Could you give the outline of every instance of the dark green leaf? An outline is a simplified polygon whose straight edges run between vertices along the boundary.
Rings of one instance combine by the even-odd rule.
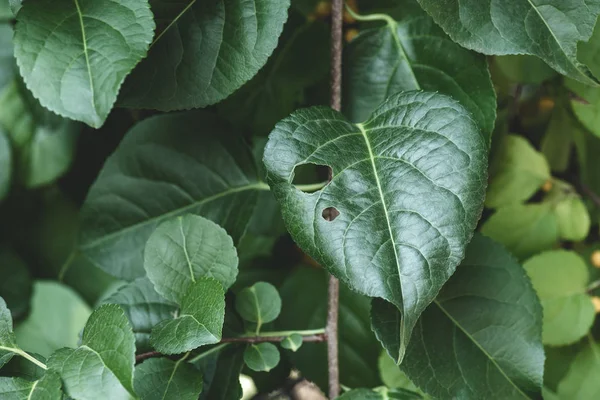
[[[398,22],[386,16],[386,26],[379,28],[366,30],[353,40],[348,48],[344,65],[345,69],[344,106],[351,120],[357,122],[364,121],[388,97],[401,91],[421,89],[448,95],[459,101],[471,114],[488,138],[493,129],[496,115],[496,99],[485,57],[465,49],[452,41],[417,4],[415,0],[403,0],[401,5],[403,16]]]
[[[153,328],[150,339],[153,346],[157,351],[166,354],[175,354],[187,352],[200,346],[220,342],[225,313],[225,301],[223,288],[218,281],[208,278],[202,278],[195,281],[187,286],[180,296],[179,303],[181,307],[177,318],[163,321]]]
[[[0,93],[0,124],[8,133],[15,148],[16,170],[16,176],[21,183],[28,187],[36,187],[46,185],[53,182],[64,174],[70,166],[74,157],[76,143],[81,125],[59,117],[42,107],[19,80],[15,80]]]
[[[302,345],[303,341],[303,337],[299,334],[293,334],[289,336],[282,340],[281,345],[282,348],[290,350],[294,352],[296,352]]]
[[[12,152],[10,144],[7,137],[4,132],[0,128],[0,201],[5,197],[10,189],[11,182],[12,178]]]
[[[202,400],[238,400],[242,398],[242,389],[239,378],[241,372],[244,365],[243,355],[245,346],[239,346],[228,344],[223,344],[198,356],[190,361],[203,373],[204,379],[204,388],[200,398]]]
[[[47,281],[38,281],[34,283],[31,305],[31,312],[25,321],[16,326],[15,331],[17,341],[22,348],[39,354],[48,358],[54,351],[64,347],[77,347],[79,340],[79,335],[91,313],[89,306],[70,288],[57,282]]]
[[[163,400],[167,399],[188,400],[197,400],[202,390],[203,384],[202,375],[194,367],[187,363],[182,359],[175,361],[164,358],[157,358],[147,360],[135,368],[135,389],[141,400]]]
[[[513,0],[500,3],[488,1],[472,0],[418,0],[421,5],[446,32],[454,41],[467,48],[486,54],[504,55],[511,54],[526,54],[538,56],[551,67],[560,73],[590,84],[595,83],[586,67],[577,60],[577,46],[579,41],[587,41],[591,36],[597,18],[600,13],[600,0],[566,0],[549,3],[526,0]]]
[[[125,77],[145,55],[152,39],[155,26],[147,0],[123,0],[116,2],[109,0],[37,0],[25,2],[18,14],[15,37],[15,55],[26,84],[43,106],[60,115],[82,121],[93,127],[100,128],[115,103],[119,89]]]
[[[12,28],[9,24],[0,22],[0,90],[2,90],[7,84],[13,80],[16,72],[16,65],[14,60],[13,51],[14,53],[12,40],[13,36],[13,32]]]
[[[340,400],[413,400],[424,399],[420,394],[404,389],[390,389],[383,387],[379,388],[373,389],[355,389],[345,393],[341,396],[337,398]]]
[[[558,239],[558,222],[552,206],[549,202],[541,204],[517,204],[500,208],[483,224],[481,232],[504,245],[519,259],[524,259],[544,250],[550,249]]]
[[[136,347],[138,352],[151,350],[150,345],[150,333],[153,327],[162,321],[175,318],[177,310],[176,305],[161,297],[155,290],[153,285],[149,279],[145,277],[139,278],[121,288],[102,302],[106,303],[117,304],[123,308],[132,326],[136,339]]]
[[[244,360],[247,366],[254,371],[263,372],[268,372],[277,366],[280,360],[280,356],[279,351],[276,346],[270,343],[260,343],[258,344],[252,344],[247,347],[244,353]]]
[[[144,267],[157,292],[167,299],[179,303],[182,294],[186,292],[188,286],[198,278],[212,278],[218,281],[225,290],[233,284],[237,275],[237,266],[238,262],[237,253],[232,240],[225,230],[213,222],[197,215],[188,214],[174,218],[161,224],[151,235],[146,245],[144,255]]]
[[[563,380],[558,385],[557,393],[560,399],[569,400],[567,399],[590,400],[597,399],[600,395],[600,387],[598,384],[598,377],[600,374],[600,349],[597,343],[591,343],[581,350],[571,365],[567,374]]]
[[[401,388],[422,394],[418,388],[409,379],[404,372],[402,372],[396,363],[389,356],[386,351],[382,351],[378,361],[378,368],[384,385],[391,388]]]
[[[556,106],[541,144],[541,151],[544,155],[553,171],[564,172],[567,168],[569,163],[573,141],[574,120],[566,107],[559,105]]]
[[[383,298],[401,309],[403,314],[402,341],[397,358],[401,359],[413,327],[419,316],[453,272],[462,256],[482,211],[487,161],[487,143],[466,110],[454,101],[443,95],[422,92],[407,92],[392,97],[376,110],[365,124],[350,124],[340,113],[324,108],[313,108],[299,111],[278,124],[270,136],[264,157],[269,183],[282,207],[282,215],[293,238],[309,255],[356,291],[369,296]],[[329,165],[333,170],[333,179],[324,189],[310,194],[301,192],[292,184],[295,166],[308,163]],[[331,222],[322,216],[329,208],[334,208],[341,214]]]
[[[0,397],[4,400],[59,400],[63,398],[61,388],[62,384],[59,376],[53,372],[48,372],[37,381],[31,381],[20,378],[16,378],[0,377]]]
[[[92,313],[83,332],[82,345],[76,349],[63,348],[54,353],[48,361],[48,367],[60,373],[66,393],[75,400],[118,399],[126,400],[135,398],[133,387],[133,374],[135,359],[135,338],[123,310],[118,305],[103,305]]]
[[[544,344],[555,346],[571,344],[582,338],[590,330],[595,318],[595,311],[591,299],[586,293],[589,278],[587,268],[584,261],[576,253],[562,250],[543,252],[531,258],[525,262],[524,266],[540,299],[544,311],[543,340]]]
[[[0,246],[0,276],[2,276],[0,283],[0,295],[6,302],[8,307],[11,311],[13,318],[17,319],[21,317],[28,311],[32,289],[31,277],[26,264],[16,252],[10,248],[4,246]]]
[[[521,55],[508,55],[504,56],[494,57],[494,63],[505,76],[513,82],[520,83],[539,84],[557,75],[555,71],[551,68],[543,61],[535,56]]]
[[[524,137],[515,135],[508,135],[503,137],[492,159],[490,170],[490,181],[485,202],[488,207],[495,208],[520,203],[528,199],[544,185],[551,177],[549,165],[544,156],[537,151]]]
[[[487,238],[476,235],[469,246],[466,257],[435,300],[422,315],[414,331],[401,368],[418,387],[434,398],[503,399],[522,398],[537,399],[541,391],[544,359],[544,350],[541,342],[542,322],[542,310],[525,272],[519,264],[499,245]],[[388,352],[395,355],[399,346],[398,327],[400,318],[396,309],[380,299],[374,299],[372,317],[374,330]]]
[[[281,311],[281,299],[277,290],[273,285],[265,282],[259,282],[241,291],[236,296],[236,310],[244,320],[258,324],[259,329],[262,324],[274,321],[279,315]]]
[[[126,280],[132,280],[145,274],[143,267],[143,249],[150,235],[160,223],[177,216],[189,213],[199,214],[223,226],[237,243],[243,234],[254,210],[259,191],[268,189],[264,183],[259,182],[254,161],[249,150],[241,138],[230,135],[227,127],[213,116],[203,111],[153,117],[138,124],[129,132],[114,154],[108,159],[99,177],[91,189],[82,209],[82,224],[81,249],[94,263],[113,275]]]
[[[13,322],[11,313],[2,297],[0,297],[0,367],[10,360],[13,354],[14,353],[20,350],[16,342],[16,338],[13,331]]]
[[[204,107],[221,101],[254,76],[265,63],[277,44],[279,36],[287,19],[289,0],[230,0],[204,1],[188,0],[177,2],[162,0],[152,0],[151,4],[158,26],[157,35],[152,44],[148,56],[135,70],[124,86],[120,103],[125,106],[137,108],[151,108],[166,111]]]

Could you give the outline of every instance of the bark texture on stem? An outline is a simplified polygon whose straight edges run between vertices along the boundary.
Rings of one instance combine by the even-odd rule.
[[[334,276],[330,276],[328,288],[328,307],[326,331],[328,355],[328,368],[329,398],[334,399],[338,396],[340,391],[339,372],[338,349],[338,325],[339,303],[339,282]],[[331,108],[341,112],[342,61],[343,15],[343,0],[332,0],[331,27]]]

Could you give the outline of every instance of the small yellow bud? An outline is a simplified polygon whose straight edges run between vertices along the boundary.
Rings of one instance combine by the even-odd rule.
[[[545,192],[549,192],[552,188],[553,187],[553,183],[551,179],[548,179],[543,185],[541,189]]]
[[[550,111],[554,108],[555,104],[555,100],[549,97],[543,97],[539,99],[538,107],[540,112],[546,112]]]
[[[359,31],[356,29],[348,29],[345,33],[345,40],[346,42],[350,42],[358,35]]]
[[[328,17],[331,13],[331,4],[326,1],[322,1],[317,4],[317,5],[315,9],[315,16],[318,18]]]
[[[596,250],[592,252],[590,259],[593,266],[597,268],[600,268],[600,250]]]
[[[595,309],[596,313],[600,313],[600,297],[594,296],[592,296],[591,299]]]

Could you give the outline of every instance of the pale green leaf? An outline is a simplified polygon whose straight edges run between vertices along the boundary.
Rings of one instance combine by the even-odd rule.
[[[10,189],[13,171],[12,170],[12,151],[10,143],[7,137],[4,132],[0,128],[0,202],[7,195]]]
[[[276,346],[271,343],[261,343],[257,344],[252,344],[247,347],[244,353],[244,361],[250,369],[259,372],[267,372],[276,367],[280,360],[280,356],[279,351]]]
[[[555,206],[554,210],[558,222],[559,234],[562,239],[573,241],[582,241],[588,236],[590,229],[591,222],[589,213],[581,198],[577,195],[569,195]]]
[[[60,115],[81,121],[97,128],[103,124],[114,104],[122,82],[137,63],[146,55],[155,27],[151,11],[146,0],[121,0],[117,2],[110,0],[38,0],[25,2],[18,13],[15,37],[15,56],[26,84],[43,106]]]
[[[54,353],[48,361],[48,367],[60,373],[66,393],[75,400],[95,400],[100,399],[123,400],[130,400],[136,397],[133,390],[133,374],[135,359],[135,339],[127,318],[121,308],[116,305],[103,305],[92,313],[84,329],[80,347],[76,349],[64,348]]]
[[[282,208],[282,215],[293,238],[305,252],[354,290],[372,297],[380,297],[400,307],[404,320],[402,334],[403,341],[396,358],[401,358],[413,327],[419,316],[453,272],[462,256],[482,211],[487,161],[487,142],[465,109],[456,102],[443,95],[423,92],[407,92],[391,97],[374,112],[370,120],[362,124],[352,124],[338,112],[318,107],[298,111],[278,124],[270,136],[264,158],[269,183]],[[331,166],[334,176],[326,187],[314,193],[303,193],[292,184],[295,167],[308,163]],[[332,222],[323,217],[331,206],[340,213]]]
[[[457,100],[468,110],[487,137],[491,135],[496,115],[496,99],[485,57],[463,48],[450,39],[419,6],[415,0],[401,0],[399,5],[402,9],[402,19],[395,21],[386,15],[386,26],[364,31],[349,44],[344,65],[344,109],[352,121],[359,122],[364,121],[387,97],[402,91],[419,89],[445,94]]]
[[[33,296],[31,302],[31,311],[27,319],[18,325],[15,329],[18,344],[24,349],[48,357],[55,351],[63,347],[77,347],[79,340],[79,335],[91,313],[90,307],[69,287],[57,282],[47,281],[36,281],[33,287]]]
[[[241,137],[232,135],[226,125],[207,112],[197,111],[187,113],[163,115],[147,119],[137,125],[128,133],[115,152],[107,161],[97,180],[91,188],[82,210],[82,229],[80,244],[82,252],[102,269],[125,280],[131,280],[146,275],[143,266],[143,250],[149,237],[159,224],[174,217],[190,213],[202,215],[224,227],[237,244],[245,231],[255,207],[259,191],[269,188],[258,180],[256,168],[252,155]]]
[[[286,337],[286,338],[281,341],[281,347],[292,351],[295,352],[302,346],[303,342],[303,337],[299,334],[293,334]]]
[[[600,398],[600,385],[598,385],[598,377],[600,374],[600,349],[597,343],[591,343],[581,350],[571,365],[567,374],[563,380],[558,384],[557,393],[561,400],[568,400],[572,399],[583,400],[594,400]]]
[[[26,263],[13,249],[5,246],[0,246],[0,276],[2,276],[0,283],[0,295],[6,302],[14,319],[17,319],[25,315],[29,309],[32,287],[31,277]]]
[[[258,282],[252,286],[244,289],[237,294],[235,306],[238,313],[243,319],[250,322],[257,323],[259,327],[263,324],[274,321],[279,315],[281,311],[281,299],[277,290],[273,285],[265,282]]]
[[[167,399],[188,400],[197,400],[202,390],[203,384],[202,376],[199,371],[182,359],[175,361],[164,358],[156,358],[147,360],[136,367],[134,384],[136,391],[141,400],[163,400]]]
[[[527,54],[539,57],[551,67],[560,73],[590,84],[595,83],[586,67],[577,60],[577,46],[580,41],[586,41],[590,38],[600,11],[600,0],[565,0],[546,2],[535,0],[485,1],[475,0],[418,0],[421,5],[446,32],[454,41],[467,48],[489,55]]]
[[[550,249],[558,240],[558,222],[551,204],[546,203],[540,204],[516,204],[500,208],[482,225],[481,232],[502,244],[518,258],[523,259],[531,256],[541,251]]]
[[[600,77],[600,24],[596,23],[592,34],[590,38],[587,42],[581,42],[578,44],[577,55],[579,60],[587,66],[595,77]]]
[[[208,278],[201,278],[188,285],[185,291],[181,293],[179,303],[181,307],[177,318],[163,321],[153,328],[150,338],[151,343],[156,350],[165,354],[175,354],[187,352],[203,345],[218,343],[221,339],[225,313],[225,298],[223,288],[218,281]]]
[[[4,400],[61,400],[63,396],[61,389],[62,384],[59,376],[53,372],[48,372],[37,381],[31,381],[19,378],[0,377],[0,397]]]
[[[11,313],[2,297],[0,297],[0,367],[10,360],[14,352],[19,350],[13,330],[13,322]]]
[[[76,144],[80,129],[80,124],[57,116],[44,108],[33,97],[20,80],[13,80],[0,94],[0,124],[7,132],[15,148],[16,178],[27,187],[36,187],[50,184],[66,173],[75,156]]]
[[[573,80],[566,80],[566,87],[576,95],[571,97],[571,105],[573,112],[582,125],[596,136],[600,136],[600,88],[590,87]]]
[[[571,344],[582,338],[590,330],[595,318],[595,311],[591,299],[586,293],[589,278],[586,264],[580,256],[573,252],[560,250],[541,253],[524,262],[524,266],[541,301],[544,315],[543,336],[544,344],[556,346]]]
[[[204,107],[223,100],[255,75],[265,63],[275,48],[287,17],[289,0],[229,0],[205,1],[187,0],[175,2],[166,0],[155,0],[150,2],[158,25],[157,34],[146,58],[134,71],[124,86],[120,102],[124,106],[138,108],[151,108],[166,111]]]
[[[513,82],[529,84],[539,84],[557,75],[558,74],[543,61],[535,56],[521,55],[508,55],[506,56],[502,56],[494,57],[494,63],[502,73]]]
[[[528,199],[545,184],[551,177],[549,165],[543,154],[539,153],[524,137],[515,135],[506,135],[502,140],[492,159],[490,169],[490,183],[487,190],[486,206],[494,208],[521,203]]]
[[[434,398],[495,399],[537,399],[541,393],[544,362],[544,350],[542,344],[542,309],[525,271],[502,246],[483,236],[476,235],[470,244],[465,259],[434,301],[422,315],[414,331],[401,367],[408,377],[423,391]],[[395,355],[400,344],[398,332],[400,320],[397,309],[378,299],[374,299],[372,313],[373,328],[388,352]]]
[[[157,292],[167,299],[174,302],[179,303],[181,296],[187,291],[187,287],[198,278],[212,278],[218,281],[225,290],[235,282],[238,262],[237,253],[232,240],[225,230],[213,222],[197,215],[188,214],[174,218],[161,224],[151,235],[146,245],[144,255],[144,267]]]
[[[405,373],[401,371],[397,364],[394,361],[387,353],[386,351],[382,351],[378,360],[378,367],[381,378],[385,386],[392,388],[401,388],[416,392],[420,392],[418,388],[412,383]]]
[[[136,347],[138,352],[151,350],[150,343],[150,333],[153,327],[162,321],[175,318],[177,310],[177,306],[160,296],[149,279],[146,277],[139,278],[128,284],[123,286],[117,291],[103,301],[103,303],[116,304],[120,305],[123,309],[129,320],[133,330],[136,340]]]

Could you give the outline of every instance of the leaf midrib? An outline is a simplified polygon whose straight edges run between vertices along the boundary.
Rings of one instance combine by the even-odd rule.
[[[148,51],[153,47],[155,43],[159,41],[162,37],[180,18],[194,5],[197,0],[192,0],[187,6],[183,8],[181,12],[170,22],[167,26],[153,41],[150,45]]]
[[[404,58],[408,64],[412,79],[416,90],[420,90],[421,87],[414,73],[411,62],[408,57],[404,48],[400,40],[398,33],[398,22],[389,20],[391,21],[386,21],[388,29],[390,29],[401,58]],[[394,77],[396,72],[400,65],[400,61],[394,69],[394,73],[392,74],[388,83],[388,87],[386,88],[386,92],[388,96],[390,95],[389,90],[389,85]]]
[[[261,180],[253,183],[242,186],[235,187],[205,198],[182,207],[175,209],[163,214],[142,221],[131,225],[123,229],[112,232],[88,243],[79,246],[84,251],[95,247],[114,238],[149,224],[166,219],[170,217],[178,215],[185,212],[185,211],[229,195],[249,190],[266,191],[270,190],[269,186]]]
[[[83,47],[90,84],[92,106],[95,112],[97,110],[95,102],[95,90],[92,75],[90,62],[89,57],[89,51],[87,45],[87,39],[83,20],[83,16],[78,0],[74,0],[75,5],[76,7],[81,29]]]
[[[526,399],[532,399],[522,391],[508,376],[502,368],[498,364],[494,358],[485,350],[465,328],[463,328],[461,324],[444,308],[440,302],[437,299],[433,301],[438,307],[454,325],[460,329],[475,345],[492,363],[497,369],[514,388]]]
[[[132,384],[127,383],[127,388],[124,382],[122,382],[121,378],[110,368],[108,366],[105,362],[103,358],[98,351],[86,345],[83,345],[79,348],[82,349],[87,350],[98,356],[102,364],[106,370],[110,371],[110,372],[130,395],[133,395],[128,388],[128,387],[132,387]],[[76,349],[75,348],[72,354],[75,354]]]

